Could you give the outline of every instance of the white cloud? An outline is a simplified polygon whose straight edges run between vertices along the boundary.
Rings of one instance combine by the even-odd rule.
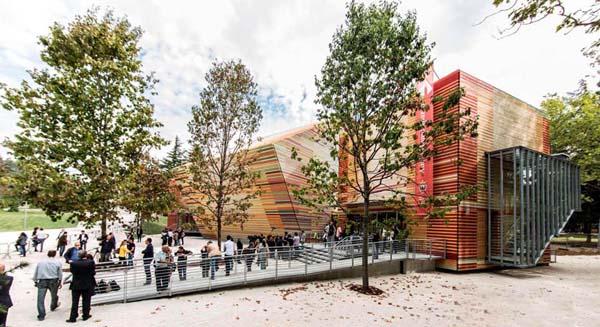
[[[145,32],[141,44],[144,49],[144,69],[155,72],[160,82],[157,87],[159,95],[153,98],[156,108],[156,117],[165,125],[160,133],[172,141],[177,134],[187,141],[187,123],[190,117],[190,107],[198,101],[198,94],[204,83],[204,76],[214,58],[227,59],[240,58],[254,74],[263,98],[270,96],[284,106],[283,110],[266,110],[260,134],[268,135],[311,122],[316,111],[314,77],[319,71],[328,53],[328,45],[335,30],[344,20],[345,6],[343,1],[328,0],[262,1],[110,1],[20,1],[0,3],[0,81],[14,85],[27,76],[25,70],[41,65],[36,37],[47,33],[49,25],[56,21],[64,24],[93,5],[114,8],[117,15],[127,15],[131,22],[142,27]],[[518,34],[501,40],[494,38],[497,28],[506,26],[506,19],[499,15],[479,26],[473,25],[495,9],[486,1],[425,1],[412,0],[403,2],[401,9],[416,9],[422,29],[435,44],[436,69],[441,76],[458,68],[462,69],[534,105],[539,105],[544,95],[550,92],[564,93],[576,89],[579,78],[592,71],[579,50],[590,43],[591,37],[575,32],[567,36],[554,33],[555,21],[547,20],[521,30]],[[0,110],[0,138],[10,137],[17,131],[15,114]],[[6,149],[0,148],[0,155],[6,155]],[[162,155],[168,149],[164,149],[157,154]]]

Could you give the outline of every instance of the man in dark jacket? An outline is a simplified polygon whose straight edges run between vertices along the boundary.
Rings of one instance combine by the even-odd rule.
[[[144,285],[148,285],[152,283],[151,271],[150,267],[152,263],[154,257],[154,253],[153,249],[152,240],[151,238],[147,238],[145,242],[146,246],[146,248],[142,251],[143,257],[144,270],[146,278],[146,283],[145,281]]]
[[[9,308],[13,305],[10,295],[10,290],[13,281],[13,277],[6,275],[5,270],[5,265],[0,262],[0,306],[3,308],[0,311],[0,327],[5,327],[6,325],[7,316]]]
[[[100,243],[100,254],[101,252],[100,262],[106,262],[110,260],[111,259],[111,255],[115,248],[114,238],[111,233],[110,235],[109,233]]]
[[[82,303],[83,321],[87,320],[91,317],[90,310],[91,298],[96,284],[95,277],[95,264],[92,258],[84,251],[80,251],[80,261],[72,261],[70,264],[70,271],[73,277],[70,287],[72,295],[72,305],[69,319],[65,322],[72,323],[76,322],[78,315],[78,307],[80,296],[82,299]]]

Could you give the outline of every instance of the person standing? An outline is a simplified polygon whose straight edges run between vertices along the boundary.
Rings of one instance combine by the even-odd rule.
[[[116,238],[112,232],[111,232],[107,235],[110,236],[109,241],[111,244],[112,242],[112,249],[110,254],[109,252],[109,258],[110,258],[112,254],[113,259],[116,255],[117,245],[116,247],[117,242]]]
[[[89,237],[85,231],[86,230],[82,230],[80,235],[78,236],[78,240],[81,246],[81,249],[86,250],[87,250],[87,244]]]
[[[206,247],[206,245],[201,248],[201,263],[202,273],[202,277],[205,278],[209,276],[210,262],[208,255],[207,245]]]
[[[111,234],[108,234],[100,243],[100,251],[101,255],[100,258],[100,262],[106,262],[110,260],[111,254],[115,248],[114,246],[113,238]]]
[[[171,273],[171,268],[173,264],[173,258],[170,247],[166,246],[162,246],[161,250],[155,256],[155,268],[156,290],[159,292],[168,289],[169,285],[169,281]]]
[[[303,248],[306,240],[306,234],[304,230],[302,230],[300,236],[300,244]]]
[[[57,247],[57,251],[58,251],[60,256],[62,257],[64,255],[65,249],[68,243],[68,235],[66,231],[64,231],[58,238]]]
[[[261,270],[265,270],[267,266],[267,260],[269,252],[267,245],[265,240],[262,240],[258,249],[258,263]]]
[[[127,246],[127,240],[123,240],[120,245],[118,251],[118,255],[119,263],[123,265],[127,265],[127,262],[128,256],[130,252]]]
[[[50,310],[55,311],[60,305],[58,295],[58,291],[62,286],[62,265],[59,261],[55,259],[56,255],[56,250],[49,250],[47,254],[48,258],[38,263],[33,276],[34,283],[38,290],[37,295],[37,306],[38,314],[37,318],[39,321],[43,321],[46,315],[45,306],[45,298],[48,291],[50,292],[51,299]]]
[[[192,252],[187,250],[185,250],[183,246],[179,246],[178,249],[175,254],[177,258],[177,268],[180,281],[181,280],[186,280],[187,276],[186,274],[187,270],[187,256],[192,254]]]
[[[164,228],[161,232],[161,236],[162,246],[167,245],[168,239],[168,233],[166,228]]]
[[[236,245],[233,241],[233,238],[229,235],[227,235],[227,241],[224,243],[223,248],[225,263],[225,275],[229,277],[231,271],[233,267],[233,257],[236,253]]]
[[[91,298],[96,284],[95,277],[95,264],[93,258],[84,251],[80,251],[80,260],[70,262],[70,272],[72,273],[73,277],[70,287],[72,298],[70,317],[65,322],[72,323],[76,322],[78,315],[79,298],[82,298],[82,319],[85,321],[91,318],[90,311]]]
[[[44,230],[44,228],[40,228],[37,233],[36,235],[37,237],[37,242],[36,249],[38,244],[40,247],[40,248],[39,252],[43,252],[43,247],[44,243],[48,237],[49,236]]]
[[[81,250],[81,246],[79,242],[76,242],[73,247],[70,248],[65,252],[64,257],[65,259],[67,264],[72,263],[70,262],[75,261],[79,260],[79,253]]]
[[[0,311],[0,327],[5,327],[7,319],[8,311],[13,305],[10,295],[10,289],[12,285],[13,281],[13,277],[6,274],[6,268],[4,264],[0,263],[0,305],[5,309]]]
[[[218,269],[218,262],[221,257],[221,253],[218,246],[211,241],[210,240],[207,244],[207,246],[208,256],[210,260],[210,277],[213,281],[215,278],[215,274]]]
[[[151,238],[147,238],[145,242],[146,246],[144,250],[142,251],[143,257],[144,270],[146,278],[146,283],[145,281],[144,285],[148,285],[151,284],[152,279],[151,278],[151,271],[150,267],[152,263],[154,257],[154,253],[153,249],[152,240]]]
[[[133,238],[131,238],[127,240],[127,248],[129,251],[127,259],[128,259],[128,266],[133,266],[133,261],[135,254],[136,246]]]

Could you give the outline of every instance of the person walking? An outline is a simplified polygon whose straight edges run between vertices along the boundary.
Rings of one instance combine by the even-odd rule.
[[[179,233],[180,245],[184,245],[185,232],[181,226],[179,229]]]
[[[127,264],[128,257],[130,252],[127,245],[127,240],[123,240],[120,245],[118,251],[118,255],[119,263],[122,265],[127,265],[128,263]]]
[[[236,251],[237,245],[233,242],[233,238],[229,235],[227,235],[227,239],[223,246],[224,257],[225,261],[225,275],[229,277],[231,271],[233,267],[233,257],[236,253]]]
[[[39,227],[34,227],[31,238],[31,243],[34,248],[34,252],[37,252],[38,239],[37,238],[37,233],[39,229]]]
[[[57,251],[58,251],[60,256],[62,257],[64,255],[65,249],[68,244],[68,235],[66,231],[64,231],[58,238],[57,247]]]
[[[166,246],[162,246],[161,250],[155,256],[155,268],[156,290],[159,292],[168,289],[169,285],[169,281],[171,273],[171,268],[173,264],[173,258],[170,247]]]
[[[215,278],[215,274],[218,269],[218,262],[221,257],[221,253],[218,246],[211,241],[210,240],[207,244],[207,246],[208,256],[210,260],[210,277],[213,281]]]
[[[144,285],[148,285],[151,284],[152,280],[151,275],[151,271],[150,267],[152,263],[154,257],[154,253],[153,249],[152,240],[151,238],[147,238],[145,242],[146,246],[144,250],[142,251],[143,257],[144,270],[146,278],[146,283],[145,281]]]
[[[22,232],[17,239],[16,244],[17,249],[21,257],[25,257],[26,255],[26,250],[27,240],[28,238],[25,232]]]
[[[65,258],[67,264],[72,263],[70,262],[75,261],[79,260],[79,253],[81,250],[81,246],[79,242],[76,242],[73,247],[69,248],[64,254],[64,258]]]
[[[187,276],[186,274],[187,270],[187,256],[192,254],[192,252],[185,249],[184,248],[183,246],[179,246],[177,252],[176,250],[175,254],[177,258],[177,267],[179,278],[181,281],[186,280]]]
[[[51,299],[50,310],[55,311],[60,305],[58,295],[58,291],[62,286],[62,264],[55,258],[57,254],[55,250],[49,250],[47,254],[47,258],[37,264],[33,277],[34,283],[38,290],[37,295],[37,306],[38,314],[37,318],[39,321],[43,321],[46,315],[45,306],[45,298],[48,291],[50,292]]]
[[[137,228],[136,230],[137,242],[141,243],[143,235],[143,231],[141,223],[140,223]]]
[[[91,318],[90,311],[91,298],[96,285],[95,274],[95,264],[92,256],[85,251],[80,251],[80,260],[70,262],[70,271],[73,277],[70,287],[72,298],[70,317],[65,322],[72,323],[76,322],[78,315],[79,300],[82,299],[82,319],[85,321]]]
[[[239,264],[243,263],[241,261],[241,256],[240,256],[243,250],[243,244],[240,238],[238,238],[236,243],[237,263]]]
[[[172,247],[173,245],[173,231],[170,229],[168,229],[167,232],[167,243],[169,247]]]
[[[244,250],[243,248],[243,253],[247,269],[248,272],[250,272],[252,267],[252,263],[253,263],[256,250],[255,247],[254,242],[250,242],[248,246]]]
[[[87,244],[89,237],[85,231],[86,230],[82,230],[79,236],[78,235],[78,240],[81,246],[81,249],[86,250],[87,250]]]
[[[37,240],[36,249],[38,244],[40,247],[39,252],[43,252],[43,247],[44,243],[49,236],[44,230],[44,228],[40,228],[37,233],[36,236],[37,236]]]
[[[0,327],[6,327],[7,316],[9,310],[13,305],[10,295],[10,289],[12,285],[13,281],[13,277],[6,274],[6,268],[4,264],[0,263],[0,304],[4,310],[0,310]]]

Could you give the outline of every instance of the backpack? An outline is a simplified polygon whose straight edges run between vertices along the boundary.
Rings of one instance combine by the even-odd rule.
[[[106,293],[110,291],[109,286],[104,280],[100,280],[94,290],[95,295],[96,294],[99,294]]]
[[[333,236],[334,234],[334,229],[336,229],[332,226],[334,225],[330,225],[329,224],[327,233],[329,236]]]
[[[110,291],[119,291],[121,288],[117,283],[115,280],[111,280],[109,283]]]

